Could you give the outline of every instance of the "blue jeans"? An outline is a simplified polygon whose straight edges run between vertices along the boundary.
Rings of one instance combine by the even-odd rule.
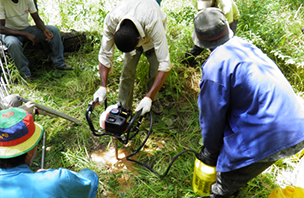
[[[30,77],[31,73],[28,66],[29,65],[29,61],[28,60],[23,53],[23,44],[30,40],[26,37],[20,36],[5,35],[1,35],[1,38],[4,43],[8,48],[8,52],[12,58],[16,66],[20,73],[26,77]],[[55,68],[59,68],[65,65],[63,54],[64,49],[62,44],[60,32],[58,28],[54,26],[47,26],[49,25],[45,26],[52,32],[54,36],[53,38],[49,43],[49,45],[51,49],[51,58],[53,65]],[[44,33],[44,32],[39,29],[38,27],[34,26],[30,26],[25,29],[20,31],[23,31],[28,32],[36,36],[39,40],[40,41],[45,41],[47,38]]]
[[[88,198],[95,198],[95,196],[96,196],[99,183],[99,180],[97,174],[93,171],[89,169],[85,168],[87,169],[83,169],[78,173],[85,178],[90,180],[91,182],[91,188]]]

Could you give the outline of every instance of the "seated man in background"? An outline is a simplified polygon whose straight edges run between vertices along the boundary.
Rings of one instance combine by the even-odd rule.
[[[198,100],[199,114],[199,119],[204,146],[200,153],[201,161],[210,166],[216,166],[217,175],[216,182],[212,185],[210,198],[227,198],[253,178],[257,176],[279,159],[291,156],[301,151],[304,147],[304,107],[302,99],[296,95],[292,87],[274,62],[258,48],[233,34],[223,12],[217,8],[205,8],[195,17],[194,22],[197,44],[203,48],[210,48],[212,52],[202,67],[203,72]]]
[[[235,35],[237,27],[238,19],[240,18],[240,14],[236,4],[233,0],[197,0],[197,5],[198,11],[200,11],[206,8],[211,7],[215,7],[221,9],[225,16],[229,24],[230,29],[232,30]],[[195,56],[199,56],[204,49],[196,44],[195,40],[196,36],[194,30],[192,35],[194,43],[194,44],[190,52],[185,53],[185,59],[182,63],[192,67],[193,67],[197,64],[195,60]]]
[[[46,41],[48,42],[52,52],[51,55],[51,59],[54,67],[61,70],[72,70],[73,68],[65,64],[63,53],[64,50],[59,30],[56,26],[46,26],[41,19],[38,14],[35,4],[32,0],[0,0],[0,30],[1,38],[4,43],[8,48],[8,51],[13,60],[15,65],[23,77],[27,78],[31,78],[31,73],[28,66],[29,62],[23,53],[23,44],[28,41],[31,41],[33,45],[37,44],[40,41]],[[30,13],[36,25],[37,26],[30,26],[28,19],[28,13]]]
[[[19,108],[12,108],[10,109],[0,111],[0,184],[0,198],[17,197],[76,197],[83,198],[85,197],[92,198],[96,196],[99,181],[96,173],[89,169],[84,169],[77,173],[64,168],[54,169],[41,169],[34,173],[29,167],[36,156],[38,143],[42,137],[43,131],[42,127],[34,122],[31,114],[24,110]]]

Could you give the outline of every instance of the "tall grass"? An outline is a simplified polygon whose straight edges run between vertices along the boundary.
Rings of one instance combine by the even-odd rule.
[[[260,48],[274,60],[296,90],[303,92],[304,88],[303,84],[304,74],[303,68],[304,64],[304,42],[303,44],[304,35],[302,32],[304,12],[303,11],[303,2],[299,1],[275,1],[267,0],[263,1],[253,0],[246,0],[244,1],[237,1],[239,7],[241,11],[241,17],[237,35],[238,35],[249,40]]]

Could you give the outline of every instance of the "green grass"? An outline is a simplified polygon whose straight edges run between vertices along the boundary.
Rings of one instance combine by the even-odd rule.
[[[120,1],[92,0],[54,1],[38,0],[39,12],[46,24],[55,25],[63,31],[75,30],[84,31],[93,38],[92,43],[85,44],[79,52],[68,54],[65,58],[67,63],[74,66],[74,71],[59,71],[52,69],[47,60],[39,61],[30,69],[39,77],[34,82],[25,83],[11,64],[14,83],[11,88],[12,93],[18,93],[23,97],[76,118],[82,122],[81,127],[61,118],[52,118],[41,116],[36,116],[36,121],[43,126],[47,134],[46,144],[47,148],[45,163],[45,168],[55,168],[62,167],[77,171],[83,168],[89,168],[93,170],[99,175],[100,183],[97,197],[188,197],[195,196],[192,190],[192,181],[194,161],[193,153],[182,154],[173,165],[168,175],[163,178],[159,177],[137,164],[130,165],[132,169],[119,169],[115,172],[113,167],[104,164],[96,163],[91,160],[91,154],[101,150],[106,151],[114,147],[111,137],[96,137],[92,135],[85,118],[85,111],[100,83],[98,72],[98,53],[102,36],[103,20],[111,8]],[[173,157],[184,149],[192,149],[199,151],[201,144],[201,138],[196,101],[198,95],[201,72],[199,68],[185,68],[181,63],[185,52],[192,48],[192,19],[196,12],[195,1],[178,0],[174,1],[163,0],[162,7],[168,17],[167,36],[171,60],[174,65],[160,93],[160,99],[164,107],[164,112],[160,115],[153,115],[153,131],[145,146],[136,157],[140,161],[152,166],[160,175],[164,173]],[[237,0],[241,15],[238,26],[237,35],[257,45],[275,61],[294,88],[296,92],[300,94],[304,91],[303,82],[303,35],[301,31],[303,20],[303,6],[300,1],[279,1]],[[273,189],[292,184],[287,175],[296,165],[299,159],[291,157],[276,163],[259,176],[240,189],[239,197],[266,198]],[[116,50],[114,57],[115,68],[109,79],[108,104],[117,103],[119,78],[122,65],[122,54]],[[138,65],[143,70],[138,70],[134,95],[134,108],[145,92],[146,73],[145,69],[149,64],[143,56]],[[131,151],[139,147],[147,132],[149,124],[147,119],[138,136],[128,144],[127,148]],[[98,122],[99,116],[104,110],[103,106],[97,106],[92,116],[94,126],[99,129]],[[39,154],[31,168],[35,170],[39,169],[41,156]],[[196,59],[200,64],[209,56],[206,49],[201,56]],[[123,145],[119,144],[121,150]]]

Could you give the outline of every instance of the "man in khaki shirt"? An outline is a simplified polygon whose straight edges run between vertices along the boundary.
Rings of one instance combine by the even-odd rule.
[[[107,92],[107,80],[110,70],[113,69],[112,61],[114,52],[114,43],[120,51],[124,52],[124,61],[122,73],[120,79],[118,100],[125,107],[132,108],[134,83],[137,65],[143,51],[150,64],[149,71],[149,78],[147,82],[148,92],[138,105],[135,111],[142,110],[142,115],[151,110],[152,102],[161,87],[165,81],[168,74],[172,66],[170,59],[165,30],[167,18],[155,0],[124,0],[118,4],[106,17],[104,24],[103,36],[99,56],[99,69],[101,81],[101,85],[94,95],[94,101],[97,97],[102,104]],[[162,107],[158,101],[157,107],[152,110],[156,113],[161,113]]]

